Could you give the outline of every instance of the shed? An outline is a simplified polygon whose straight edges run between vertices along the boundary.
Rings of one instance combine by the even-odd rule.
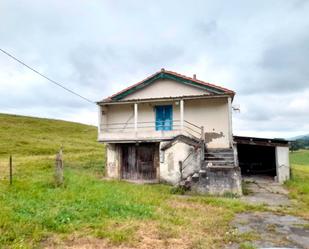
[[[273,179],[281,183],[282,183],[290,178],[289,148],[289,141],[282,139],[275,139],[252,137],[234,136],[234,140],[236,144],[237,148],[237,156],[239,165],[243,176],[252,176],[256,175],[263,176],[270,176],[275,178]]]

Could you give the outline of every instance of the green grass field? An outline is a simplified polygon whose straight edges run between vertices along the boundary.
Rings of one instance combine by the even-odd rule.
[[[290,189],[290,197],[298,200],[300,204],[298,208],[300,214],[304,214],[304,216],[309,217],[309,150],[299,150],[301,151],[291,152],[290,155],[290,160],[292,167],[292,179],[285,184]]]
[[[229,229],[229,223],[237,212],[253,210],[261,210],[265,207],[247,205],[236,199],[196,196],[188,197],[172,195],[170,186],[164,185],[138,185],[120,181],[109,181],[103,179],[104,171],[104,146],[96,142],[97,131],[96,127],[69,122],[0,114],[0,248],[56,248],[69,245],[75,248],[86,248],[82,246],[104,245],[108,248],[129,246],[138,248],[142,245],[147,249],[147,245],[158,248],[222,248],[224,244],[233,239],[228,233]],[[308,200],[308,185],[304,185],[304,179],[309,179],[306,155],[294,154],[291,161],[298,160],[301,155],[304,159],[303,164],[299,163],[293,168],[295,178],[286,185],[292,190],[291,197]],[[63,146],[65,171],[65,184],[56,188],[53,179],[55,159],[55,153]],[[13,184],[9,186],[8,175],[8,158],[11,153],[13,157]],[[236,239],[241,242],[241,237]]]

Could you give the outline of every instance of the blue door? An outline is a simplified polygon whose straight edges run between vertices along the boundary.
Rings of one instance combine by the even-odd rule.
[[[164,106],[156,106],[156,130],[172,130],[172,124],[173,120],[172,115],[172,105],[168,105]]]

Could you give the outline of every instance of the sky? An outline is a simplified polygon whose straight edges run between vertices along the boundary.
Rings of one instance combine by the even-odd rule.
[[[162,68],[190,76],[196,74],[198,79],[217,84],[236,91],[233,105],[240,108],[240,112],[233,112],[233,134],[250,136],[286,138],[309,133],[309,0],[255,0],[212,1],[200,0],[164,1],[112,0],[104,1],[68,0],[64,1],[52,0],[0,0],[0,47],[54,80],[94,101],[100,100],[158,71]],[[97,107],[75,96],[52,84],[0,52],[0,112],[67,120],[97,125]]]

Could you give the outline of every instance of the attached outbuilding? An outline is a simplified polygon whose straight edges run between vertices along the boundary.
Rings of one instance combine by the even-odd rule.
[[[237,156],[239,165],[243,176],[268,176],[273,177],[275,181],[282,183],[290,178],[289,150],[289,143],[287,140],[279,139],[274,139],[251,137],[238,136],[234,136],[234,141],[237,147]]]

